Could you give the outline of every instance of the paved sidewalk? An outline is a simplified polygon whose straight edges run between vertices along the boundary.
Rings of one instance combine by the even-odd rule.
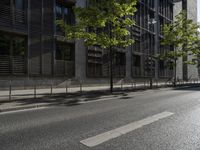
[[[147,89],[149,88],[149,84],[139,83],[141,84],[119,85],[115,85],[114,87],[115,93],[113,94],[112,95],[109,91],[109,86],[102,86],[82,87],[78,87],[68,88],[66,92],[66,88],[53,88],[52,93],[51,95],[51,88],[47,89],[36,89],[36,91],[33,90],[35,89],[21,90],[15,90],[11,91],[11,100],[9,100],[9,91],[0,91],[0,112],[10,111],[15,110],[31,108],[47,106],[56,105],[75,105],[79,103],[79,102],[90,101],[105,99],[113,98],[113,95],[117,95],[135,91],[138,90],[142,90]]]
[[[96,101],[115,98],[117,96],[122,96],[124,99],[127,94],[131,93],[135,96],[138,90],[143,93],[145,89],[146,91],[147,92],[152,90],[146,90],[149,89],[149,85],[142,84],[139,84],[135,85],[122,85],[124,86],[119,85],[115,86],[115,91],[112,95],[109,91],[109,86],[87,87],[82,87],[82,92],[80,92],[81,88],[80,87],[68,88],[68,90],[66,94],[66,89],[64,88],[53,89],[53,94],[51,94],[51,89],[37,89],[36,92],[36,97],[34,97],[34,91],[33,89],[27,90],[18,90],[12,91],[12,98],[10,101],[9,98],[8,91],[0,91],[0,112],[1,112],[24,109],[42,107],[46,106],[59,105],[68,105],[66,106],[77,105],[85,102],[92,101]],[[173,89],[171,88],[163,88],[162,90]],[[159,84],[158,87],[164,86],[164,84]],[[183,88],[186,86],[181,86],[179,87]],[[154,90],[158,90],[160,88],[158,88]],[[196,85],[199,86],[199,84]]]
[[[85,86],[79,87],[81,86],[66,88],[57,88],[53,87],[51,90],[51,87],[43,89],[40,88],[23,90],[12,90],[11,93],[10,92],[9,90],[4,91],[0,91],[0,103],[2,102],[14,100],[26,99],[35,98],[40,98],[49,95],[62,94],[66,94],[79,93],[83,92],[108,91],[109,89],[109,85],[105,86]],[[116,85],[114,86],[114,90],[123,90],[130,89],[128,90],[137,89],[144,89],[149,88],[149,83],[141,83],[133,84],[129,83],[131,84],[120,85]],[[160,83],[159,86],[164,85],[164,83]],[[155,87],[157,86],[155,85],[154,85]],[[10,97],[9,94],[11,94]]]

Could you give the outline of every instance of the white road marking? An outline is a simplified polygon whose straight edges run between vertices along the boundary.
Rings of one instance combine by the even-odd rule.
[[[49,107],[36,107],[34,108],[27,109],[29,108],[21,110],[8,111],[6,112],[0,112],[0,115],[9,114],[15,113],[24,112],[31,111],[44,109]]]
[[[124,126],[109,131],[89,138],[81,141],[80,142],[86,146],[91,147],[93,147],[103,143],[110,140],[121,136],[135,130],[139,128],[141,128],[146,125],[150,124],[159,120],[162,119],[166,118],[174,114],[175,113],[169,112],[163,112],[158,114],[157,114],[146,118],[139,121],[133,122]]]

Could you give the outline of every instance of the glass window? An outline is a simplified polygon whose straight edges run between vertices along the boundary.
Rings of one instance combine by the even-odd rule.
[[[64,18],[66,23],[69,24],[73,24],[75,19],[74,18],[74,14],[72,8],[64,8]]]
[[[56,15],[57,19],[62,19],[62,8],[60,4],[56,4]]]
[[[1,34],[0,39],[0,55],[9,55],[10,53],[10,37],[2,33],[0,33]]]
[[[24,10],[24,0],[15,0],[15,8],[18,10]]]
[[[56,18],[59,19],[63,19],[67,24],[71,24],[75,22],[74,15],[71,4],[70,6],[68,6],[58,3],[56,3]]]
[[[67,16],[69,15],[69,8],[64,8],[64,15]]]
[[[123,53],[117,52],[116,55],[115,59],[116,63],[116,65],[125,65],[126,63],[125,53]]]
[[[159,61],[159,66],[160,70],[164,70],[165,68],[164,61]]]
[[[0,35],[0,74],[24,74],[26,71],[25,52],[26,54],[26,37],[19,36],[6,33],[0,33],[1,37]],[[11,64],[13,65],[10,65]]]
[[[0,4],[2,4],[10,7],[10,0],[0,0]]]
[[[74,53],[75,49],[74,44],[70,44],[58,42],[57,44],[56,55],[56,59],[59,60],[74,61]]]
[[[133,66],[138,67],[140,67],[141,61],[141,57],[137,55],[133,55]]]
[[[70,12],[69,8],[64,8],[64,19],[67,24],[70,22]]]
[[[16,37],[14,38],[13,39],[13,56],[25,56],[26,42],[25,38],[21,37]]]

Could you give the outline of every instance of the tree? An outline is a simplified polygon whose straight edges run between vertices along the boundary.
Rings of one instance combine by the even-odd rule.
[[[88,46],[97,46],[105,50],[109,50],[110,64],[110,87],[111,93],[113,90],[113,52],[114,48],[121,47],[125,48],[134,43],[134,41],[131,37],[130,29],[135,23],[132,18],[136,12],[136,8],[137,0],[103,0],[99,1],[95,0],[89,0],[89,4],[86,8],[79,7],[75,7],[74,10],[77,22],[73,25],[68,25],[62,20],[58,20],[57,23],[65,33],[65,40],[80,39],[84,39],[85,45]]]
[[[197,63],[197,56],[200,56],[200,49],[199,42],[200,44],[199,33],[199,26],[190,19],[187,19],[187,14],[184,10],[175,17],[175,21],[169,24],[165,24],[162,28],[163,38],[161,41],[161,45],[168,47],[174,47],[173,51],[168,51],[163,54],[159,54],[159,59],[167,61],[170,65],[169,66],[173,65],[174,71],[174,85],[176,85],[176,67],[177,59],[186,57],[189,55],[193,55],[194,58],[196,58],[191,61],[185,61],[182,63],[191,64],[195,64]]]

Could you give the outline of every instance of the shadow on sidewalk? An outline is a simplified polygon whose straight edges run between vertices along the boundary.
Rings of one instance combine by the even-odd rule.
[[[129,96],[131,95],[128,93],[137,92],[141,92],[146,90],[149,88],[143,88],[141,89],[126,89],[122,90],[118,89],[115,89],[115,92],[111,93],[110,94],[109,90],[102,90],[85,92],[79,93],[81,92],[71,93],[67,93],[51,94],[53,95],[47,94],[37,94],[37,98],[34,98],[33,94],[24,94],[13,96],[13,100],[11,101],[5,100],[7,101],[0,101],[0,106],[5,104],[14,103],[18,106],[35,105],[40,105],[44,104],[51,105],[72,106],[75,106],[83,104],[80,102],[95,101],[103,99],[114,99],[112,100],[118,99],[125,100],[129,99],[134,98],[134,95]],[[178,87],[171,89],[174,90],[191,90],[200,91],[200,86],[198,85],[188,85],[186,86],[176,86]],[[154,90],[158,90],[161,88],[154,88]],[[21,97],[17,99],[14,98],[17,97]]]
[[[86,92],[81,92],[83,93],[78,92],[74,93],[66,93],[52,94],[37,94],[37,98],[35,98],[34,99],[33,94],[28,94],[24,95],[24,94],[13,96],[13,100],[11,101],[6,100],[4,101],[0,101],[0,105],[4,104],[15,103],[19,106],[31,105],[32,104],[37,104],[39,105],[44,103],[50,105],[56,105],[73,106],[80,105],[82,101],[83,102],[92,101],[96,101],[102,99],[106,99],[108,98],[125,100],[128,99],[135,97],[133,96],[129,97],[129,93],[132,92],[140,91],[144,91],[146,89],[130,90],[122,90],[124,91],[117,89],[119,90],[115,90],[115,92],[111,93],[107,90],[102,90]],[[21,98],[15,99],[15,97],[20,97],[21,95]],[[30,98],[25,98],[28,97]]]

